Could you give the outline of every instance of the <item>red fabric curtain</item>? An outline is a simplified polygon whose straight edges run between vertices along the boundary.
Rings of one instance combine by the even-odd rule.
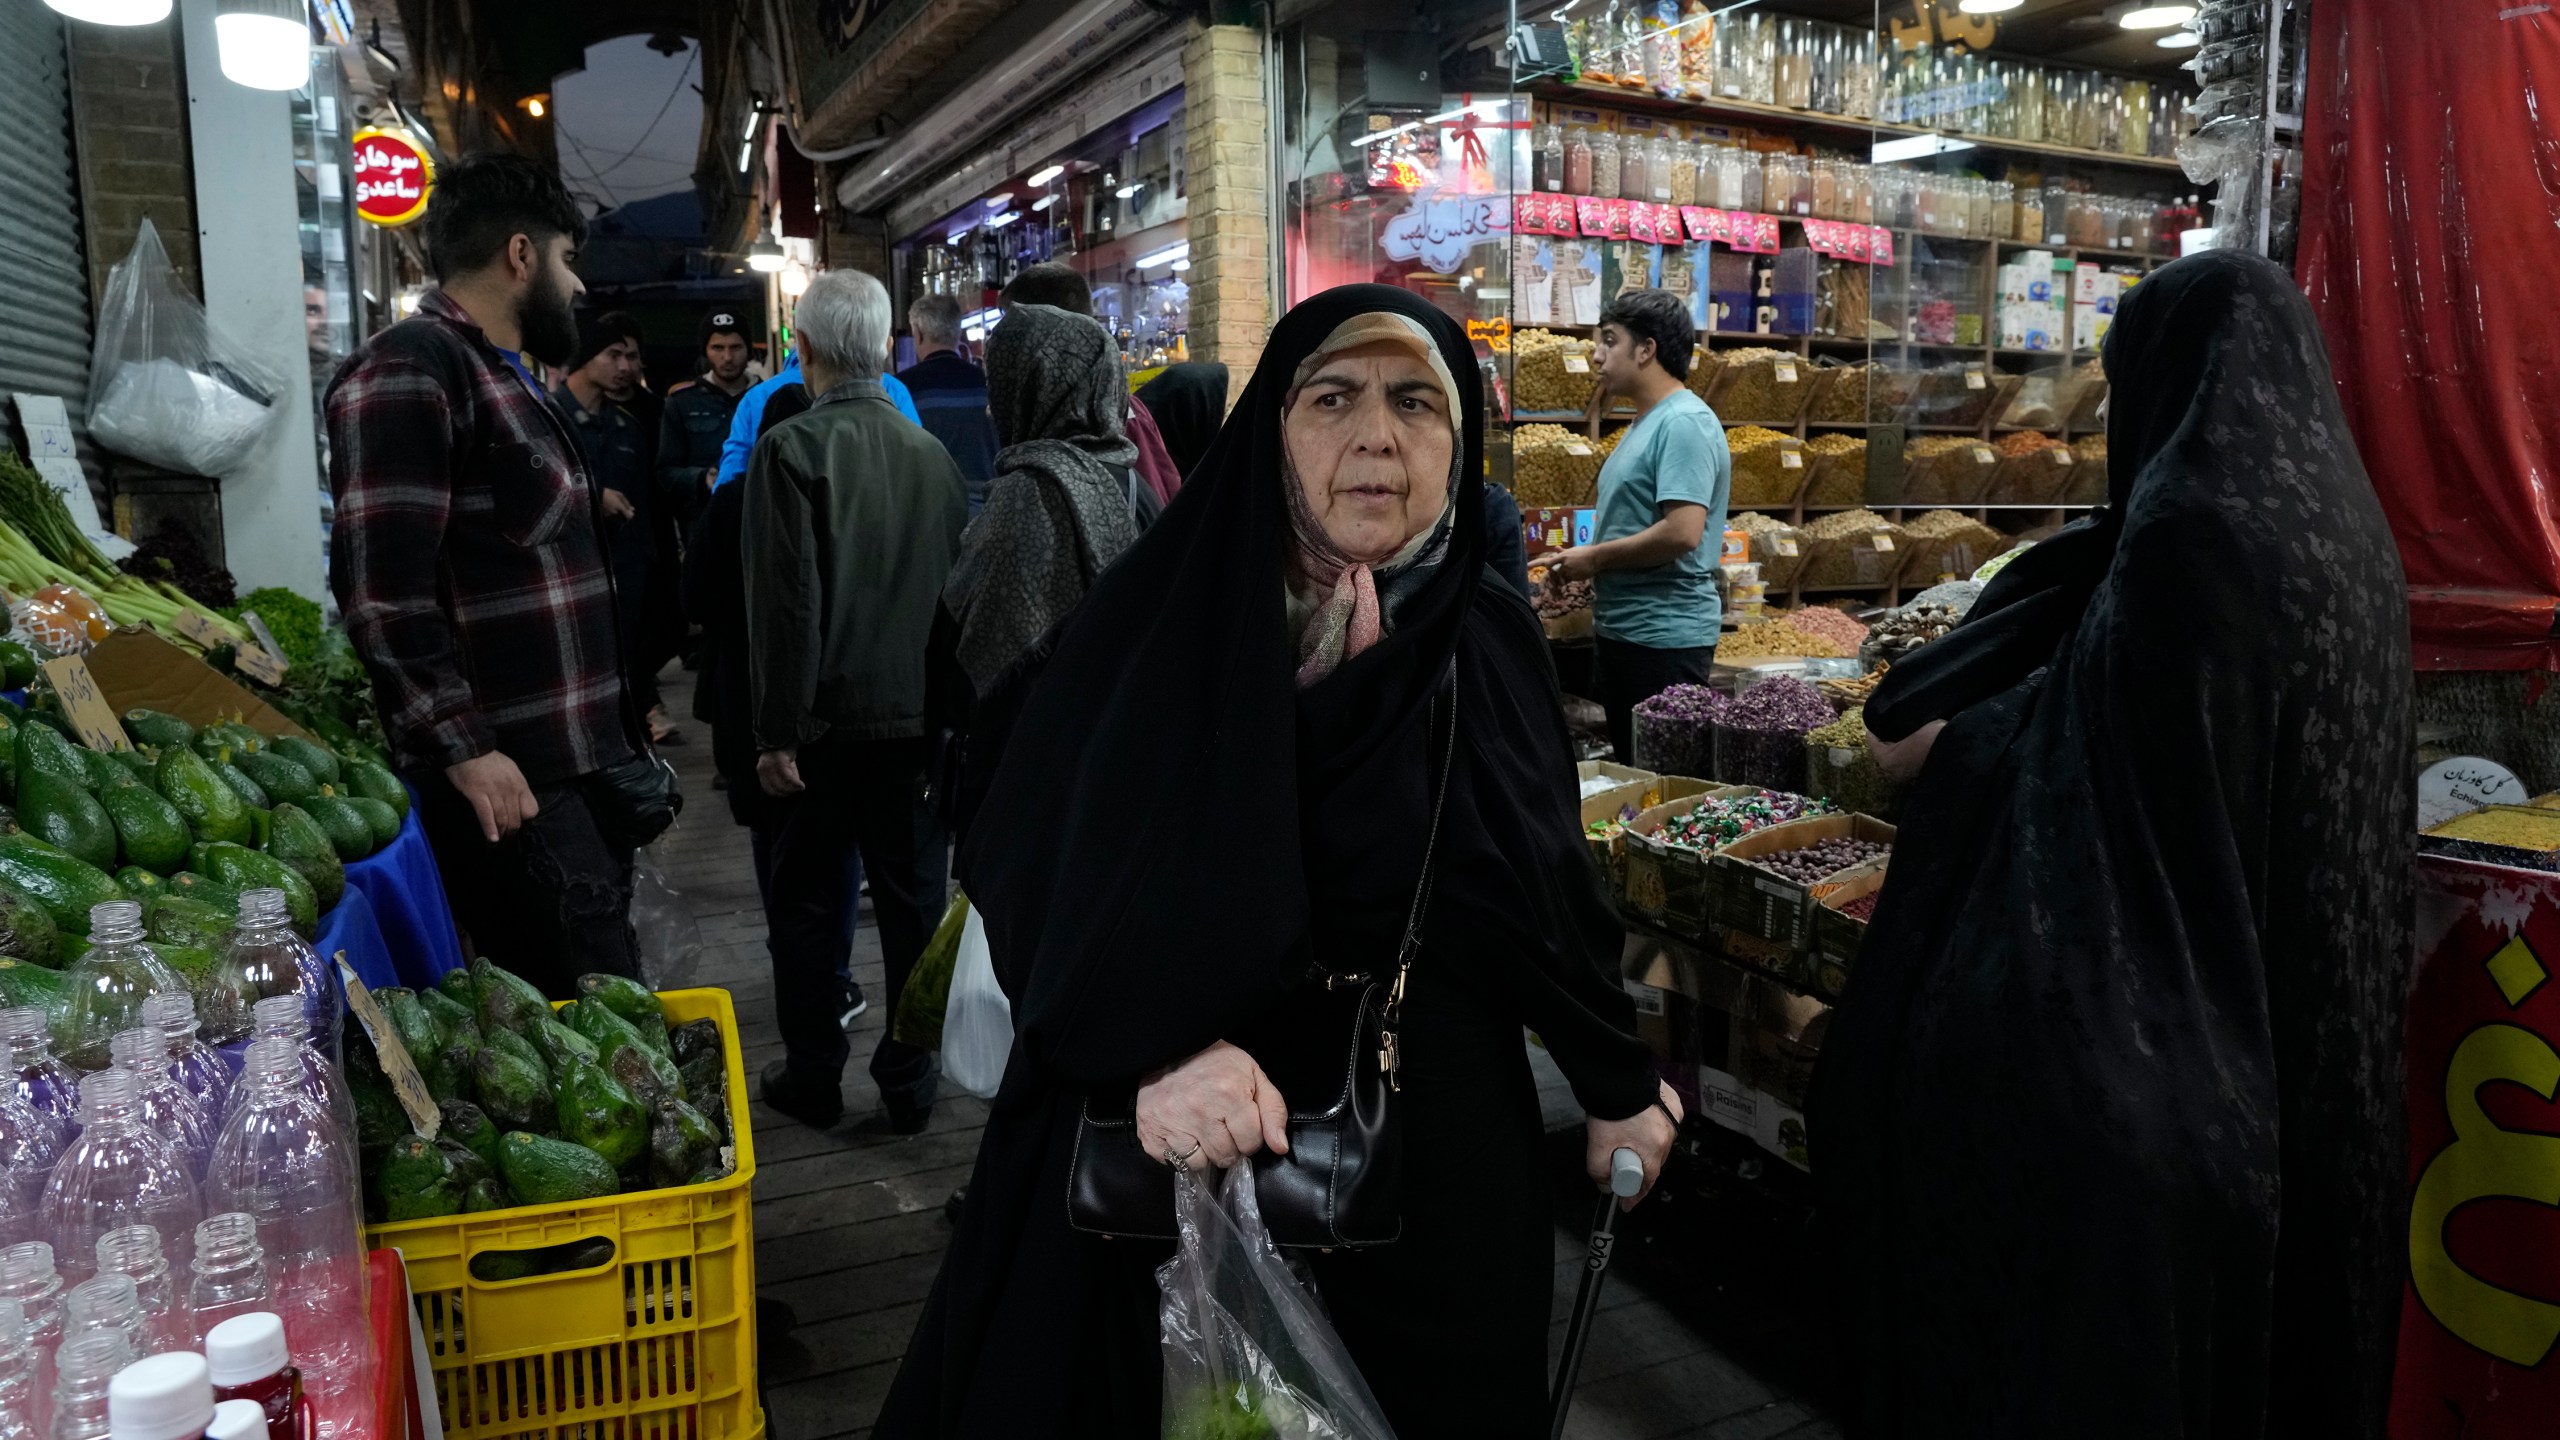
[[[2318,0],[2313,6],[2299,276],[2322,320],[2347,416],[2401,545],[2419,668],[2446,670],[2560,669],[2560,513],[2555,513],[2553,436],[2560,433],[2560,7],[2530,0],[2411,4],[2409,0]]]

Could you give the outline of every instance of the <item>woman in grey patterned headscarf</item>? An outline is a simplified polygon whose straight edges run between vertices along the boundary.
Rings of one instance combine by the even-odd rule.
[[[964,535],[963,552],[944,590],[944,604],[958,627],[956,658],[975,694],[987,695],[999,675],[1080,602],[1094,578],[1137,539],[1130,478],[1138,453],[1123,428],[1129,397],[1113,340],[1095,320],[1056,307],[1023,303],[1012,307],[989,341],[988,368],[990,408],[1003,441],[986,504]]]

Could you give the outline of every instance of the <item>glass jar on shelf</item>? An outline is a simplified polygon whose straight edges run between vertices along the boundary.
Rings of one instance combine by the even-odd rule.
[[[2082,149],[2097,150],[2102,148],[2101,138],[2105,131],[2104,112],[2108,97],[2099,77],[2086,71],[2076,74],[2072,109],[2073,119],[2072,143]]]
[[[1819,218],[1834,220],[1845,218],[1840,180],[1841,162],[1829,157],[1817,157],[1811,163],[1814,196],[1812,213]]]
[[[1564,192],[1573,195],[1593,195],[1595,152],[1593,136],[1587,128],[1573,127],[1564,142]]]
[[[2015,197],[2016,187],[2006,180],[1985,181],[1987,203],[1981,214],[1983,236],[1995,238],[2014,238]]]
[[[2107,219],[2100,198],[2090,193],[2074,191],[2068,197],[2068,243],[2076,249],[2111,249],[2110,223]]]
[[[2113,212],[2115,247],[2129,253],[2139,253],[2147,249],[2151,209],[2150,202],[2127,197],[2115,199]]]
[[[1765,161],[1759,153],[1746,148],[1739,151],[1739,171],[1740,199],[1735,207],[1750,212],[1762,212],[1770,208],[1764,201]]]
[[[1566,190],[1566,150],[1560,125],[1549,123],[1537,126],[1533,132],[1533,171],[1534,189],[1541,192],[1560,193]]]
[[[2043,71],[2041,132],[2046,143],[2071,145],[2074,121],[2072,110],[2074,72],[2049,69]]]
[[[1995,235],[1992,220],[1992,182],[1967,176],[1963,181],[1967,215],[1965,233],[1971,239],[1989,239]]]
[[[1618,186],[1613,193],[1619,198],[1634,201],[1649,201],[1652,197],[1648,178],[1649,164],[1648,142],[1642,135],[1628,134],[1619,141]]]
[[[1812,109],[1813,42],[1811,22],[1789,17],[1777,19],[1773,61],[1773,103],[1783,108]]]
[[[1855,162],[1842,162],[1845,218],[1857,223],[1874,224],[1877,220],[1873,167]]]
[[[1945,219],[1943,212],[1945,177],[1927,172],[1909,174],[1907,181],[1913,193],[1914,229],[1927,233],[1944,233]]]
[[[2071,243],[2069,231],[2069,210],[2072,193],[2059,179],[2047,182],[2042,191],[2044,218],[2044,243],[2050,246],[2065,246]]]
[[[1839,34],[1842,113],[1852,118],[1871,119],[1875,117],[1878,94],[1880,61],[1872,32],[1846,27]]]
[[[2047,71],[2041,66],[2022,62],[2010,64],[2008,72],[2010,138],[2028,143],[2044,139],[2044,108]]]
[[[2123,154],[2140,156],[2152,153],[2149,144],[2152,123],[2153,87],[2146,81],[2126,80],[2120,87],[2120,117],[2116,149]]]
[[[1588,193],[1598,197],[1615,198],[1621,194],[1621,154],[1618,136],[1604,130],[1594,134],[1592,140],[1591,187]]]
[[[1763,213],[1794,215],[1795,186],[1792,171],[1797,158],[1791,152],[1771,151],[1763,156]]]
[[[2124,81],[2112,76],[2095,77],[2093,96],[2096,113],[2096,132],[2091,138],[2091,148],[2112,153],[2118,151],[2125,115]]]
[[[2010,235],[2014,240],[2033,245],[2048,243],[2042,188],[2032,184],[2016,185]]]
[[[1705,152],[1704,145],[1685,141],[1673,140],[1667,142],[1669,148],[1668,175],[1669,204],[1685,206],[1701,204],[1701,159]]]
[[[1777,28],[1774,17],[1765,13],[1747,13],[1736,27],[1738,43],[1741,47],[1741,99],[1760,104],[1774,104]]]
[[[1812,108],[1825,114],[1838,115],[1846,113],[1846,90],[1848,82],[1845,70],[1848,54],[1845,34],[1839,26],[1815,25],[1813,40]]]
[[[1647,178],[1650,200],[1655,203],[1675,203],[1673,175],[1676,149],[1686,149],[1685,144],[1664,136],[1658,136],[1648,145]]]

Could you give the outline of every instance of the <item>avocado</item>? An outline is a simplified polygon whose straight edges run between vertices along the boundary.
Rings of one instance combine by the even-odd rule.
[[[294,804],[279,804],[272,813],[272,835],[263,848],[266,853],[287,864],[310,885],[322,911],[334,908],[345,887],[343,867],[328,833],[307,813]]]
[[[416,991],[420,1006],[434,1016],[443,1033],[442,1055],[445,1066],[458,1080],[467,1081],[472,1073],[472,1062],[485,1042],[481,1030],[469,1011],[438,990],[430,988]]]
[[[9,957],[0,957],[0,1008],[32,1007],[44,1011],[50,1020],[56,1019],[66,1007],[67,1001],[62,974],[56,969]]]
[[[252,849],[264,851],[272,839],[272,810],[252,805],[247,810],[251,833],[241,842]]]
[[[82,937],[88,934],[90,911],[95,905],[128,897],[106,871],[23,832],[0,833],[0,881],[22,891],[40,906],[63,932]]]
[[[667,1086],[658,1071],[651,1065],[643,1047],[624,1044],[615,1047],[606,1061],[607,1070],[645,1105],[654,1106],[660,1098],[678,1098],[678,1093]]]
[[[281,736],[270,741],[267,748],[269,753],[296,763],[309,773],[317,784],[334,786],[342,781],[342,768],[339,759],[324,746],[300,736]]]
[[[186,746],[194,739],[195,727],[184,719],[168,713],[144,708],[135,708],[124,713],[123,720],[126,729],[137,744],[166,749]]]
[[[564,1009],[575,1032],[586,1039],[609,1066],[623,1050],[636,1054],[655,1079],[655,1089],[682,1099],[688,1096],[681,1072],[666,1055],[649,1047],[637,1029],[592,996]]]
[[[478,1000],[478,989],[467,967],[460,967],[446,973],[437,980],[437,990],[461,1005],[476,1022],[479,1013]]]
[[[113,877],[130,897],[148,903],[153,896],[166,893],[167,883],[162,876],[135,865],[129,864],[113,872]]]
[[[193,846],[189,867],[236,891],[263,887],[284,890],[295,930],[308,938],[316,925],[318,906],[311,884],[277,857],[230,842]]]
[[[347,1078],[357,1122],[357,1140],[365,1171],[370,1174],[379,1173],[379,1156],[408,1131],[409,1120],[389,1082],[378,1074],[367,1075],[351,1069]]]
[[[494,1173],[473,1182],[464,1192],[464,1213],[478,1213],[513,1208],[516,1202],[502,1178]]]
[[[720,1133],[708,1118],[686,1102],[669,1097],[654,1104],[650,1129],[648,1175],[653,1188],[670,1188],[690,1183],[708,1164],[716,1164],[722,1140]]]
[[[415,991],[404,987],[385,986],[372,992],[431,1094],[440,1101],[459,1097],[462,1077],[455,1075],[445,1057],[445,1035],[441,1023],[422,1005]]]
[[[547,1089],[551,1079],[550,1067],[542,1053],[532,1042],[516,1032],[503,1029],[484,1029],[482,1030],[483,1048],[502,1052],[522,1061],[541,1077],[541,1082]]]
[[[404,821],[408,816],[411,802],[408,790],[388,768],[376,762],[349,758],[342,766],[350,793],[378,800],[390,805]]]
[[[389,845],[398,837],[404,823],[399,814],[387,803],[364,796],[338,795],[340,802],[363,818],[371,832],[372,843],[368,854]]]
[[[698,1056],[707,1054],[715,1059],[721,1058],[723,1047],[717,1022],[706,1017],[673,1028],[670,1033],[671,1055],[681,1066],[690,1066]]]
[[[547,1064],[555,1075],[572,1057],[601,1064],[603,1057],[591,1041],[556,1020],[545,1017],[526,1028],[526,1036],[544,1056]]]
[[[33,650],[22,642],[14,639],[0,639],[0,688],[23,690],[32,683],[38,671],[39,662]]]
[[[93,792],[103,795],[107,789],[137,785],[138,781],[130,769],[114,757],[121,752],[102,752],[82,748],[78,752],[86,773],[86,783]]]
[[[104,871],[115,867],[117,857],[116,827],[97,798],[76,781],[67,780],[40,768],[22,775],[18,813],[21,830]]]
[[[170,893],[188,897],[216,908],[228,921],[237,916],[239,902],[237,889],[199,873],[183,870],[167,877],[165,882]]]
[[[716,1053],[706,1053],[682,1064],[678,1069],[684,1083],[684,1098],[707,1113],[716,1115],[720,1109],[725,1107],[727,1074],[723,1058]]]
[[[620,1172],[647,1152],[650,1126],[649,1112],[631,1092],[596,1063],[572,1057],[554,1081],[553,1096],[563,1137],[593,1150]]]
[[[24,711],[22,719],[26,725],[38,725],[51,730],[68,744],[76,746],[80,743],[78,735],[58,708],[58,700],[49,692],[33,697],[37,702]]]
[[[477,1155],[494,1171],[497,1164],[500,1133],[496,1125],[480,1107],[468,1101],[456,1099],[440,1102],[443,1134],[451,1137]]]
[[[613,1165],[597,1152],[581,1144],[520,1131],[506,1135],[500,1145],[501,1168],[510,1190],[522,1203],[538,1205],[601,1199],[617,1193],[618,1183]]]
[[[600,1003],[634,1027],[642,1041],[658,1054],[673,1059],[663,1007],[657,996],[630,977],[598,973],[580,976],[578,984],[584,1003]]]
[[[336,857],[343,863],[360,860],[377,848],[371,822],[349,802],[334,795],[324,786],[321,793],[299,803],[299,808],[317,822],[331,843]]]
[[[181,980],[192,995],[202,998],[221,983],[215,973],[220,946],[153,941],[151,945],[153,952]],[[254,1003],[256,996],[243,996],[243,1005]]]
[[[80,757],[80,749],[56,730],[41,725],[22,725],[15,728],[17,747],[15,766],[17,781],[22,790],[31,774],[43,773],[84,788],[90,783],[87,767]]]
[[[200,841],[237,843],[249,835],[247,803],[217,775],[211,765],[189,748],[171,746],[163,751],[156,775],[156,789],[177,809]]]
[[[0,717],[4,717],[14,724],[22,720],[25,713],[24,707],[16,701],[9,699],[5,694],[0,694]]]
[[[154,780],[159,752],[156,747],[138,745],[132,748],[105,752],[145,784],[151,784]]]
[[[185,861],[193,836],[183,816],[167,799],[133,779],[128,772],[123,787],[101,787],[98,803],[113,823],[124,858],[133,866],[157,876],[177,871]]]
[[[555,1124],[556,1112],[548,1076],[540,1062],[525,1057],[503,1042],[493,1038],[478,1053],[471,1079],[476,1102],[503,1130],[545,1130]]]
[[[276,803],[298,805],[319,793],[320,782],[305,766],[283,755],[270,750],[254,752],[233,752],[232,764],[252,780]]]
[[[0,955],[50,971],[67,963],[59,926],[46,908],[13,884],[0,883]]]
[[[271,809],[275,801],[260,785],[231,761],[232,753],[226,748],[207,762],[215,776],[240,798],[244,805],[254,810]]]
[[[22,715],[15,718],[0,718],[0,795],[14,801],[17,775],[16,756],[18,748],[17,731],[26,723]]]
[[[245,742],[228,722],[218,722],[199,729],[188,743],[190,750],[209,761],[226,758],[224,752],[236,754],[251,748],[263,749],[263,741],[249,731]]]
[[[469,968],[479,996],[479,1016],[484,1032],[500,1029],[522,1031],[537,1020],[549,1018],[549,1002],[536,987],[480,956],[473,960]]]
[[[452,1158],[446,1150],[425,1138],[411,1134],[394,1143],[381,1164],[380,1187],[387,1218],[392,1223],[458,1214],[462,1205],[461,1187],[456,1183]]]
[[[457,1185],[465,1186],[483,1179],[491,1178],[495,1172],[492,1162],[441,1129],[435,1140],[436,1145],[444,1151],[450,1163]]]

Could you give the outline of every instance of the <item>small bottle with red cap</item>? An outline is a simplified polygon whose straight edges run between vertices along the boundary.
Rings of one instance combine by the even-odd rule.
[[[316,1413],[304,1394],[301,1372],[291,1364],[283,1322],[277,1314],[262,1311],[235,1316],[212,1327],[206,1334],[204,1350],[217,1400],[255,1401],[266,1416],[265,1440],[317,1440]]]

